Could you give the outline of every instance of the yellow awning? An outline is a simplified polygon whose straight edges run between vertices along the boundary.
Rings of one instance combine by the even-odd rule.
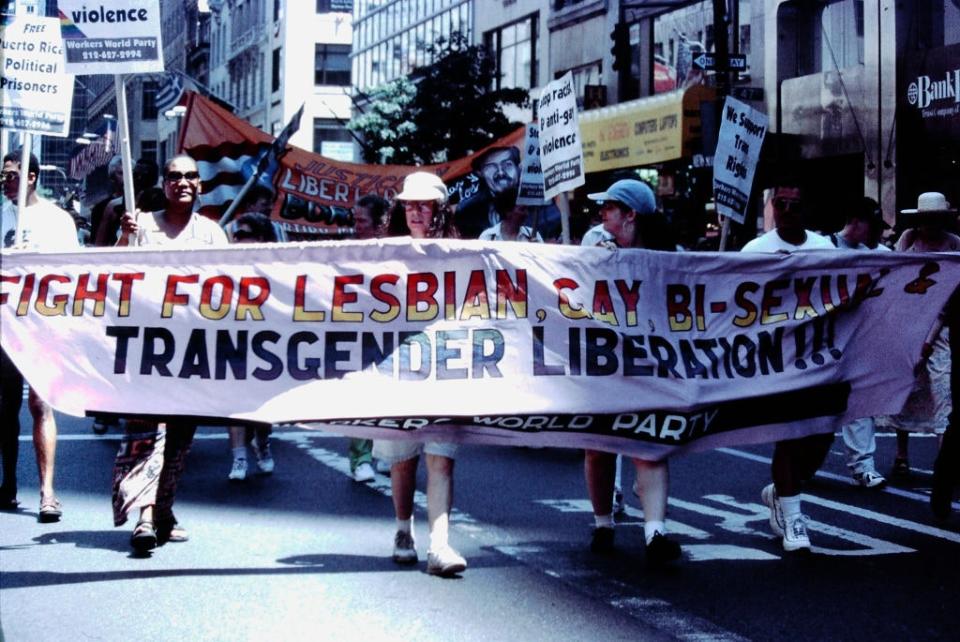
[[[638,167],[691,156],[695,152],[701,136],[700,110],[701,102],[715,99],[715,89],[701,85],[697,85],[686,89],[583,112],[579,117],[586,173],[630,167]]]

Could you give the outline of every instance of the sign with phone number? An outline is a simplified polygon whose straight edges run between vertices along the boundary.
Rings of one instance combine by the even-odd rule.
[[[90,4],[88,0],[59,0],[58,4],[60,28],[64,43],[66,72],[77,74],[115,74],[160,72],[164,70],[162,48],[159,0],[116,0],[98,5]]]

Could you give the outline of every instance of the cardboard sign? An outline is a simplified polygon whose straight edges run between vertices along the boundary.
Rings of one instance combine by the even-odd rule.
[[[768,126],[768,118],[766,114],[756,110],[748,105],[728,96],[724,104],[722,122],[715,154],[714,171],[714,194],[717,212],[742,224],[744,221],[754,176],[762,145]]]
[[[539,206],[544,204],[544,185],[540,154],[539,139],[539,129],[536,123],[528,123],[525,128],[525,134],[521,157],[521,172],[517,200],[517,205],[526,205]]]
[[[121,0],[93,2],[86,0],[58,0],[60,26],[65,48],[66,71],[78,74],[113,74],[159,72],[164,71],[159,0]]]
[[[56,19],[22,15],[17,16],[4,16],[0,28],[3,62],[0,78],[0,127],[6,130],[15,130],[52,136],[67,137],[69,130],[74,79],[63,71],[63,45]]]
[[[583,154],[579,128],[577,104],[572,74],[568,72],[560,79],[549,83],[543,90],[538,104],[541,162],[544,180],[545,198],[550,199],[562,192],[574,189],[585,183]]]

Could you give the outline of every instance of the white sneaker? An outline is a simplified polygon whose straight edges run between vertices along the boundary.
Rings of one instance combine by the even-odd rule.
[[[782,541],[784,550],[790,552],[805,549],[809,550],[811,545],[806,526],[807,516],[800,514],[790,520],[784,532]]]
[[[368,462],[363,462],[357,466],[353,473],[353,477],[356,482],[362,483],[371,481],[375,479],[375,473],[373,468]]]
[[[375,464],[376,472],[381,474],[388,475],[390,474],[391,468],[390,464],[382,460],[377,459]]]
[[[466,560],[449,546],[445,546],[438,549],[432,549],[428,551],[427,573],[440,576],[451,576],[464,571],[467,566]]]
[[[400,564],[413,564],[417,562],[418,558],[412,533],[400,530],[395,533],[395,541],[393,553],[393,562]]]
[[[228,476],[228,479],[232,481],[244,481],[247,475],[247,460],[244,458],[235,458],[232,463],[232,467]]]
[[[853,478],[856,483],[862,487],[867,488],[875,488],[881,486],[886,483],[886,479],[884,477],[874,470],[867,470],[853,473]]]
[[[265,475],[272,474],[275,467],[275,463],[270,448],[269,444],[265,444],[262,449],[258,448],[256,449],[257,455],[257,462],[260,473]]]
[[[785,527],[785,521],[781,505],[775,489],[774,484],[769,484],[762,489],[761,498],[770,510],[769,521],[772,531],[778,536],[784,537]]]

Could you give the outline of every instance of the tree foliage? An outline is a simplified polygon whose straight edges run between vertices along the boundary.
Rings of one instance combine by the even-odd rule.
[[[514,88],[492,89],[496,76],[495,64],[483,47],[470,44],[462,34],[455,32],[448,38],[441,38],[428,48],[432,63],[415,71],[411,81],[405,78],[392,81],[372,91],[362,113],[347,125],[365,140],[364,161],[374,163],[409,164],[430,164],[466,156],[516,129],[520,124],[509,120],[502,110],[505,104],[527,107],[529,101],[528,90]]]

